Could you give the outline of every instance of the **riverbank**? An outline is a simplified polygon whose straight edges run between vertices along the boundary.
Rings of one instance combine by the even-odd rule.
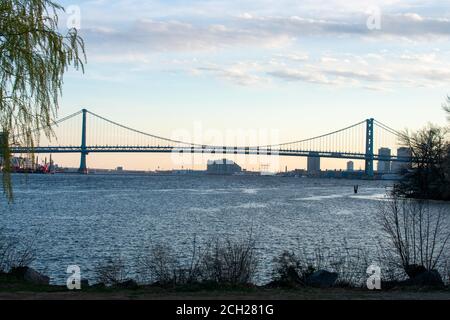
[[[409,289],[405,290],[383,291],[372,292],[364,289],[342,289],[338,288],[328,289],[308,288],[295,290],[273,289],[256,288],[249,290],[232,290],[222,291],[218,290],[210,291],[186,292],[157,289],[119,290],[108,290],[104,291],[92,290],[88,290],[76,292],[70,292],[66,290],[56,291],[18,291],[2,292],[0,289],[0,300],[450,300],[450,290],[417,291]]]
[[[323,288],[301,287],[289,289],[277,288],[271,288],[260,286],[216,287],[210,288],[206,287],[184,286],[176,288],[164,288],[156,286],[141,286],[128,289],[122,288],[111,288],[95,286],[84,286],[81,290],[69,291],[65,286],[39,285],[33,284],[4,274],[0,278],[0,300],[450,300],[450,287],[436,289],[413,287],[401,287],[388,290],[371,291],[363,288]]]

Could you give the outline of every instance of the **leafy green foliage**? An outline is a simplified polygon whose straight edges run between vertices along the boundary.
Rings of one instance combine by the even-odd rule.
[[[46,0],[2,0],[0,4],[0,155],[2,159],[3,172],[2,177],[4,191],[11,201],[13,195],[10,174],[11,145],[19,145],[33,149],[38,138],[37,131],[42,129],[49,138],[52,134],[51,126],[57,113],[59,98],[62,89],[64,72],[71,66],[78,70],[83,70],[83,63],[86,59],[83,40],[78,34],[76,29],[70,29],[65,35],[58,31],[58,13],[64,11],[63,7],[52,1]]]

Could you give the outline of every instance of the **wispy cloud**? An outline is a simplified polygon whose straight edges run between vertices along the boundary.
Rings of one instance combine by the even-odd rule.
[[[177,2],[173,5],[163,1],[116,0],[112,1],[92,0],[81,3],[85,10],[83,33],[87,42],[90,61],[94,63],[128,65],[133,72],[152,70],[183,72],[193,75],[204,75],[244,86],[275,85],[280,82],[301,83],[341,87],[357,87],[372,90],[389,90],[395,86],[443,86],[449,81],[449,48],[446,44],[450,38],[450,6],[437,1],[405,0],[358,1],[346,0],[315,1],[271,0],[248,1],[224,0]],[[370,30],[367,26],[368,8],[378,5],[381,10],[380,30]],[[95,19],[101,10],[109,12],[100,19]],[[444,47],[443,51],[434,51],[434,47]],[[350,45],[343,53],[342,47]],[[312,51],[309,47],[310,43],[315,47]],[[385,47],[394,48],[386,51]]]
[[[276,85],[277,81],[292,83],[304,83],[347,88],[359,88],[368,90],[389,91],[401,88],[428,87],[446,87],[450,79],[450,61],[441,59],[436,56],[432,58],[428,55],[408,55],[408,59],[404,59],[406,54],[366,54],[359,56],[348,53],[332,55],[328,54],[323,57],[315,57],[314,59],[302,60],[292,63],[291,59],[282,55],[275,55],[276,58],[254,62],[243,62],[227,66],[219,66],[196,67],[196,74],[210,73],[222,79],[244,85]],[[446,56],[450,56],[449,52]]]
[[[175,20],[163,20],[141,19],[136,21],[129,26],[114,29],[108,28],[88,28],[84,30],[87,37],[94,46],[105,46],[127,48],[143,52],[150,50],[157,51],[175,51],[180,52],[207,51],[231,48],[253,47],[262,48],[275,48],[283,47],[308,37],[338,36],[353,37],[360,39],[377,39],[382,41],[403,39],[416,40],[450,39],[450,19],[442,18],[425,18],[415,14],[402,14],[400,15],[387,15],[383,16],[380,30],[368,30],[366,23],[367,16],[353,17],[347,20],[322,20],[308,19],[296,16],[282,17],[235,18],[204,25],[198,23]]]

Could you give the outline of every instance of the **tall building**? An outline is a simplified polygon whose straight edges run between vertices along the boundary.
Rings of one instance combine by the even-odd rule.
[[[311,153],[311,156],[308,157],[307,162],[307,172],[310,173],[317,173],[321,171],[321,160],[318,153]]]
[[[242,172],[242,168],[231,160],[223,159],[221,160],[212,160],[208,161],[207,169],[207,173],[209,174],[216,175],[232,175],[236,173]]]
[[[354,163],[353,161],[349,161],[348,163],[347,161],[347,171],[350,172],[354,172]]]
[[[392,172],[397,173],[401,173],[406,170],[411,169],[412,165],[410,160],[409,162],[393,162],[392,165]],[[402,147],[397,150],[397,158],[402,159],[411,159],[412,157],[412,153],[410,148],[404,147]]]
[[[378,152],[379,157],[378,166],[378,172],[381,173],[390,173],[391,171],[391,149],[387,148],[380,148]]]

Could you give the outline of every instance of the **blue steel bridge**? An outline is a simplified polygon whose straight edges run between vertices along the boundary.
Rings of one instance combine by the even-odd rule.
[[[394,150],[401,133],[374,119],[368,119],[346,127],[322,135],[296,141],[273,145],[251,146],[222,146],[204,145],[191,142],[173,140],[138,130],[108,119],[84,109],[76,113],[56,121],[52,127],[55,134],[52,139],[40,138],[37,144],[33,150],[17,145],[12,145],[12,154],[25,154],[29,153],[46,154],[76,153],[80,154],[80,173],[87,173],[87,155],[97,153],[169,153],[192,154],[234,155],[253,155],[299,157],[313,157],[356,160],[365,161],[365,171],[368,176],[374,176],[374,161],[411,162],[411,158],[394,155],[387,157],[376,153],[382,147],[390,147]]]

